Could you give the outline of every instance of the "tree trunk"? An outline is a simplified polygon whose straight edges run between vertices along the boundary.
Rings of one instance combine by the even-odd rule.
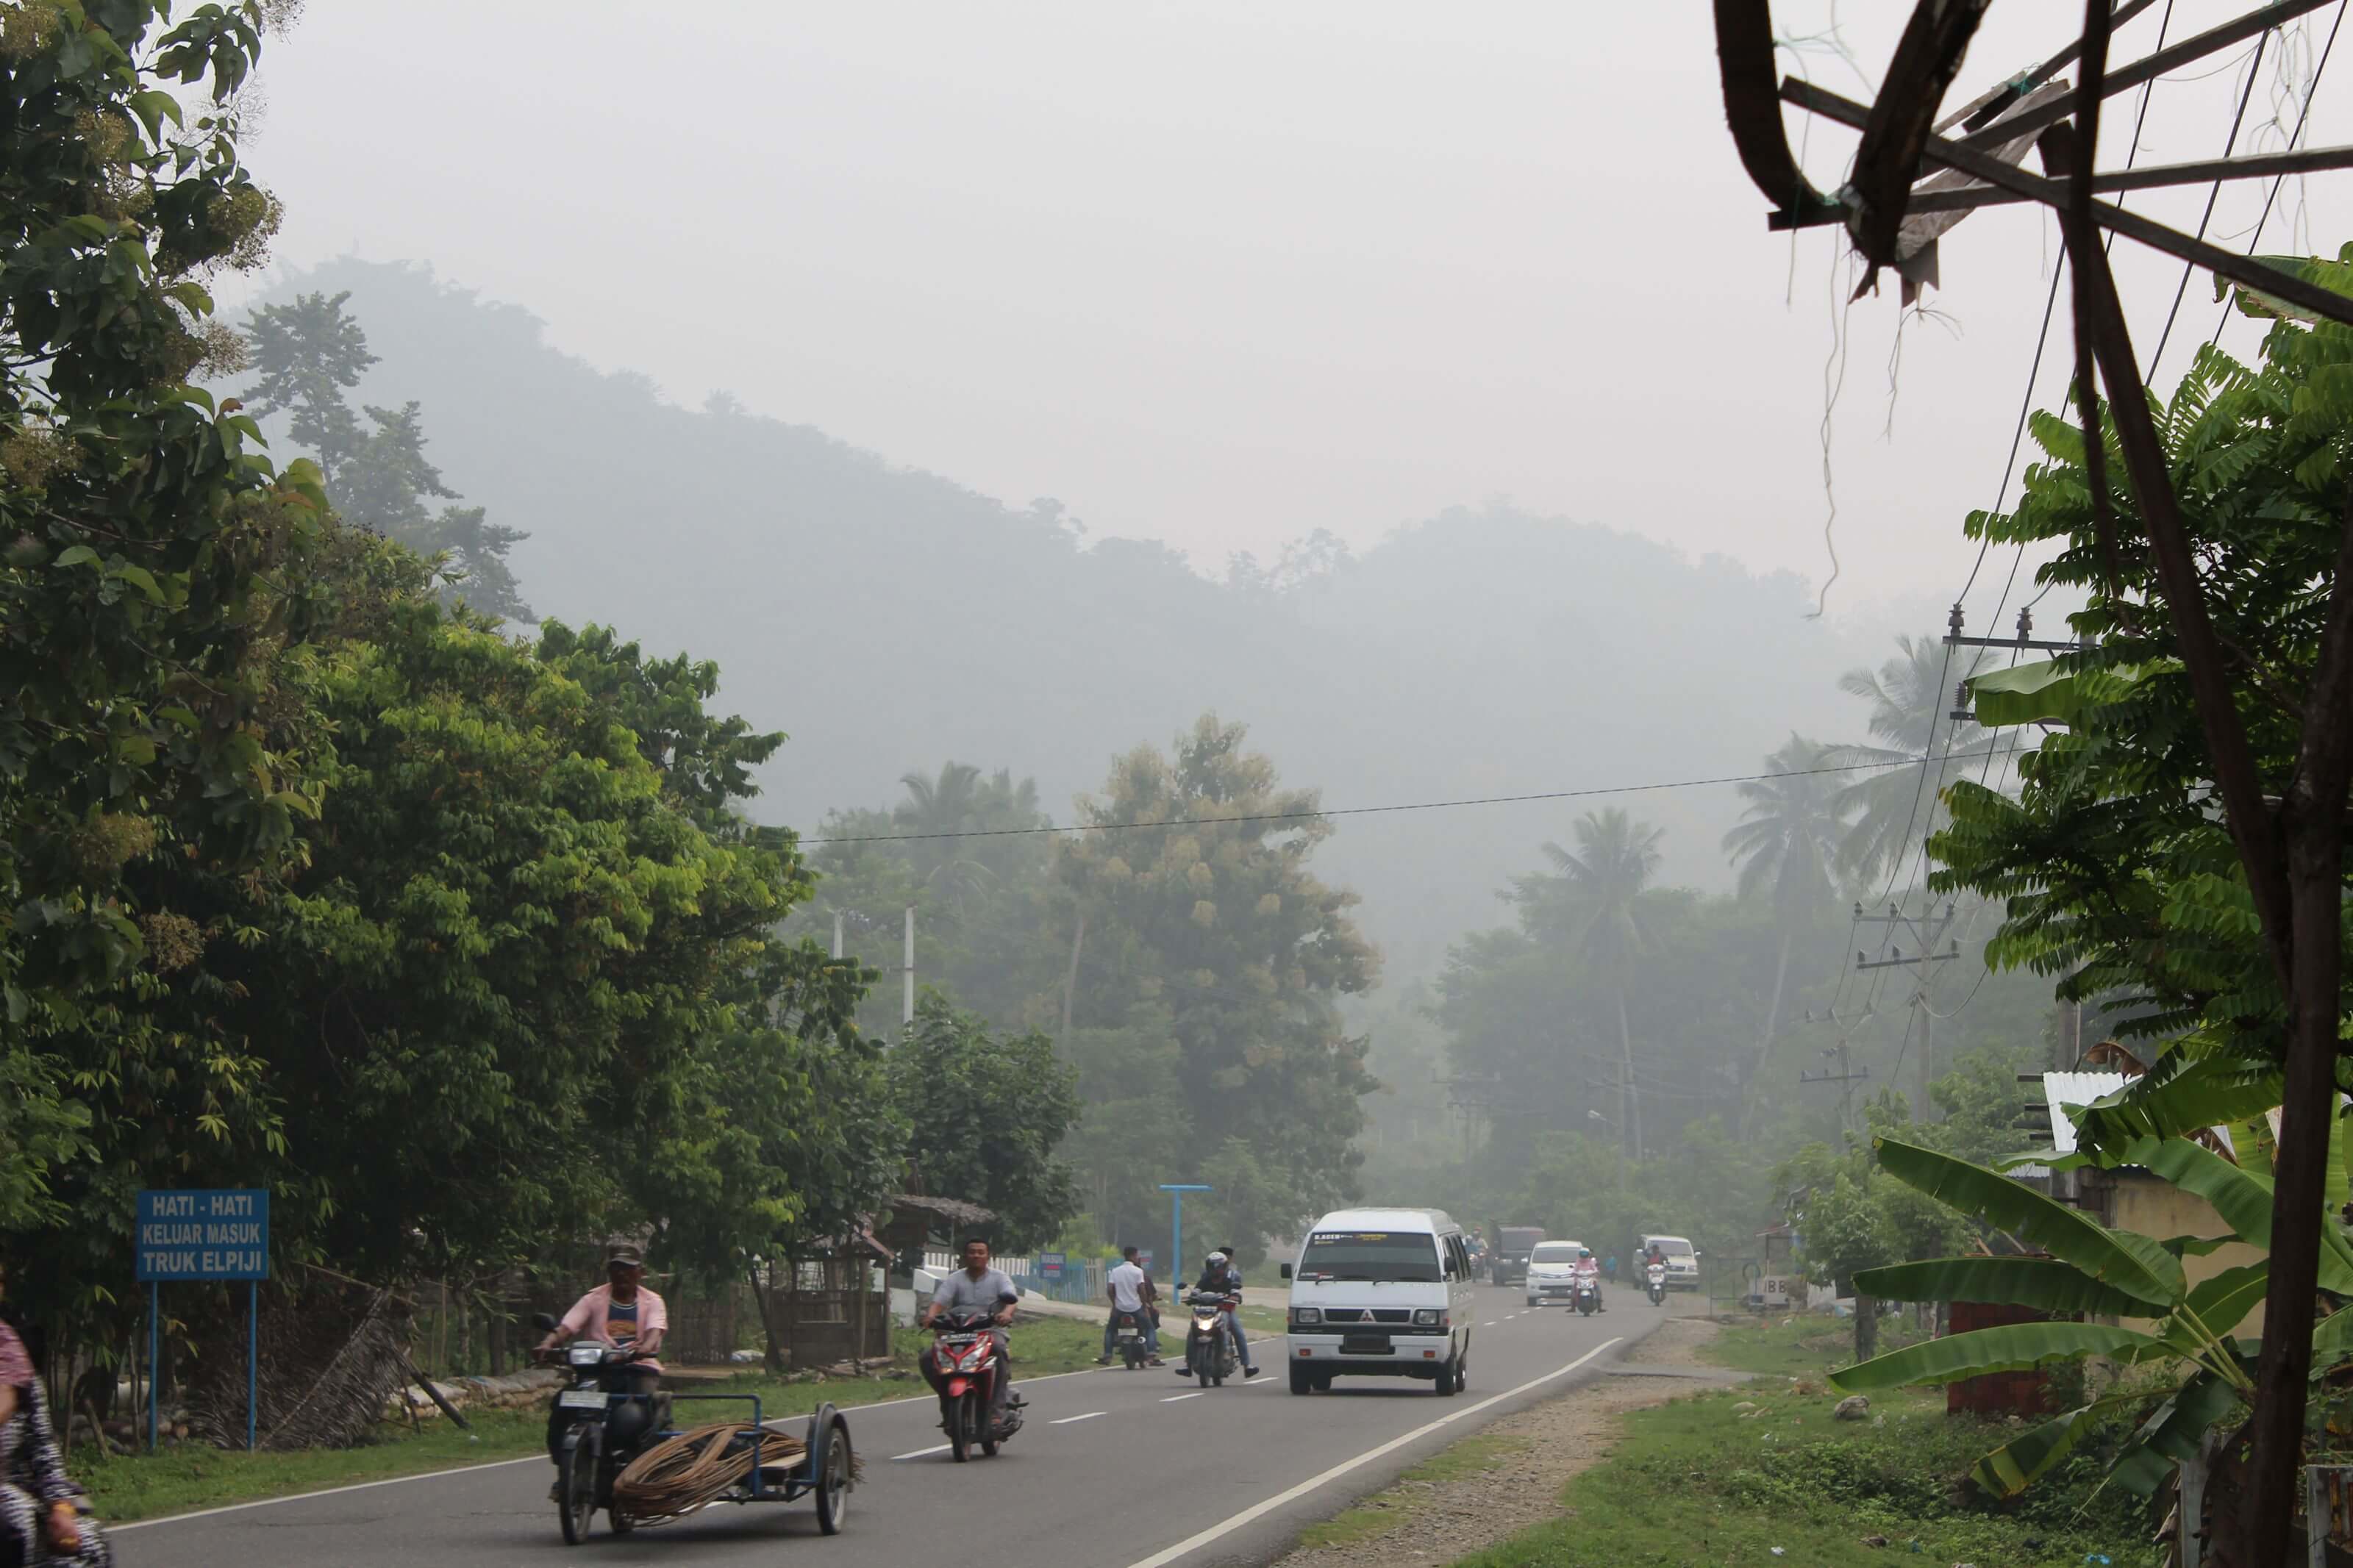
[[[1855,1295],[1854,1353],[1858,1362],[1868,1361],[1875,1355],[1878,1315],[1876,1300],[1859,1291]]]
[[[1757,1059],[1747,1079],[1750,1091],[1743,1095],[1736,1121],[1737,1134],[1745,1137],[1749,1124],[1749,1118],[1759,1099],[1754,1091],[1754,1085],[1764,1069],[1775,1037],[1793,937],[1793,928],[1785,917],[1771,999],[1765,1020]]]
[[[761,1265],[756,1261],[747,1264],[747,1273],[764,1331],[764,1363],[766,1372],[773,1376],[782,1376],[785,1371],[784,1349],[765,1284],[763,1279]]]
[[[1066,974],[1061,1013],[1061,1042],[1067,1042],[1071,1030],[1075,985],[1086,927],[1087,912],[1085,904],[1079,904],[1075,935]]]
[[[1617,1000],[1621,1038],[1621,1115],[1626,1119],[1620,1125],[1630,1131],[1632,1147],[1631,1159],[1638,1162],[1641,1159],[1643,1144],[1638,1089],[1634,1085],[1630,1049],[1630,1031],[1623,984],[1617,988]]]

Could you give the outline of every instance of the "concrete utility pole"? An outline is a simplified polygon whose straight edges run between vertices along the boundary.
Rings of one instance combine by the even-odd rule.
[[[1915,988],[1909,1002],[1923,1027],[1917,1091],[1914,1100],[1915,1120],[1927,1121],[1931,1107],[1929,1086],[1933,1080],[1935,1015],[1928,1005],[1928,994],[1933,966],[1958,957],[1957,939],[1945,952],[1935,951],[1956,920],[1956,906],[1948,901],[1940,918],[1926,913],[1917,921],[1892,904],[1886,916],[1863,916],[1859,903],[1855,910],[1855,923],[1887,926],[1891,938],[1899,927],[1919,942],[1914,957],[1905,957],[1902,946],[1887,948],[1888,956],[1871,961],[1865,952],[1857,952],[1857,972],[1895,966],[1915,970]]]
[[[902,983],[902,1041],[911,1032],[915,1015],[915,908],[911,904],[905,908]]]
[[[837,962],[844,956],[844,921],[842,914],[838,910],[832,916],[832,937],[830,957]]]
[[[1852,1128],[1852,1082],[1868,1081],[1870,1075],[1867,1066],[1859,1072],[1851,1068],[1849,1046],[1842,1040],[1839,1044],[1821,1052],[1824,1057],[1837,1057],[1839,1064],[1839,1072],[1800,1073],[1800,1084],[1835,1083],[1841,1085],[1841,1126],[1842,1133]]]

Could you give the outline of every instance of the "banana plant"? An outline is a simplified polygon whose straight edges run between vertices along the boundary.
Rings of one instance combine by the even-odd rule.
[[[2252,1354],[2232,1336],[2265,1295],[2269,1260],[2227,1269],[2192,1285],[2180,1260],[2235,1239],[2269,1251],[2272,1181],[2185,1138],[2132,1139],[2102,1162],[2137,1166],[2206,1201],[2231,1230],[2226,1237],[2159,1239],[2111,1228],[1999,1173],[1938,1152],[1883,1136],[1875,1142],[1883,1170],[1957,1211],[2007,1232],[2048,1256],[1958,1258],[1901,1264],[1858,1273],[1857,1291],[1892,1300],[1965,1300],[2022,1306],[2061,1314],[2143,1321],[2147,1327],[2059,1319],[1975,1330],[1931,1340],[1845,1368],[1831,1382],[1849,1393],[1951,1382],[2102,1354],[2126,1365],[2168,1368],[2172,1384],[2096,1399],[2034,1427],[1980,1458],[1971,1478],[1994,1497],[2013,1497],[2068,1457],[2107,1412],[2157,1401],[2118,1456],[2110,1478],[2144,1496],[2154,1490],[2214,1426],[2253,1394]],[[2334,1296],[2353,1296],[2353,1246],[2332,1226],[2324,1236],[2319,1284]],[[2327,1369],[2353,1355],[2353,1307],[2334,1313],[2315,1332],[2315,1369]]]

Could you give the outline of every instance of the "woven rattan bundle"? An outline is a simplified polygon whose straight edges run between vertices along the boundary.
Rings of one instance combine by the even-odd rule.
[[[668,1438],[640,1454],[617,1476],[612,1486],[612,1510],[639,1524],[653,1525],[681,1518],[713,1502],[733,1488],[747,1482],[754,1464],[752,1437],[762,1430],[748,1423],[724,1422],[697,1427]],[[805,1460],[807,1448],[800,1438],[767,1430],[759,1442],[759,1459],[763,1468],[798,1468]]]

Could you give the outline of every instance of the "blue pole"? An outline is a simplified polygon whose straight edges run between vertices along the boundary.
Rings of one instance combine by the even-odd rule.
[[[1182,1205],[1185,1194],[1180,1190],[1172,1192],[1173,1202],[1171,1279],[1173,1286],[1179,1289],[1186,1268],[1183,1260],[1185,1255],[1182,1247]]]
[[[258,1280],[248,1281],[248,1452],[255,1450],[258,1407]]]
[[[150,1405],[148,1431],[150,1451],[153,1452],[158,1447],[160,1349],[160,1281],[151,1280],[150,1320],[148,1370]]]

